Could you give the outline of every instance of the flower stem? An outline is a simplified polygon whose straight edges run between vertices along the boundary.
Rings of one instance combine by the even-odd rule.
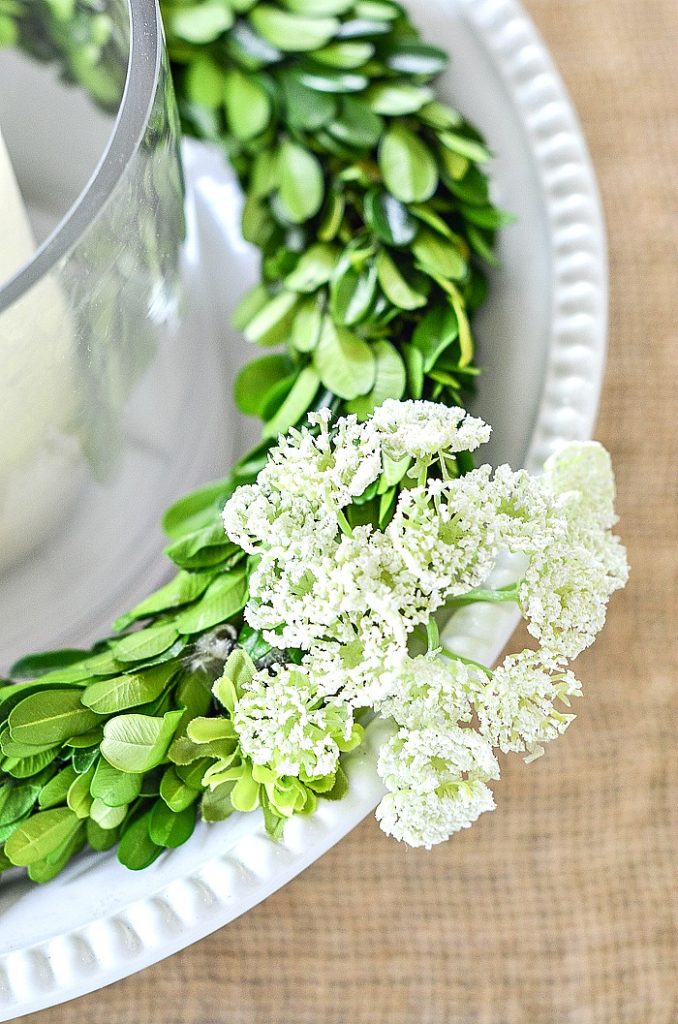
[[[496,589],[496,590],[480,588],[458,596],[453,597],[446,603],[445,608],[454,608],[479,602],[488,603],[493,603],[518,602],[518,583]]]
[[[441,652],[447,657],[459,661],[466,665],[477,668],[485,674],[490,680],[493,676],[493,672],[488,667],[477,661],[465,657],[458,654],[443,646],[441,646]]]

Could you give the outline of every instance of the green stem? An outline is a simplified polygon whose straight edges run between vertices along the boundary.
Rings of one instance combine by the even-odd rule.
[[[496,590],[480,588],[452,598],[446,603],[445,608],[448,609],[456,608],[476,603],[503,603],[512,602],[517,603],[519,599],[518,588],[517,583]]]
[[[477,668],[485,674],[490,680],[493,676],[493,672],[488,667],[477,661],[465,657],[458,654],[443,646],[441,649],[442,653],[447,657],[461,662],[466,665]]]
[[[426,628],[428,647],[428,653],[438,650],[440,647],[440,638],[438,625],[435,618],[431,617],[426,624]]]

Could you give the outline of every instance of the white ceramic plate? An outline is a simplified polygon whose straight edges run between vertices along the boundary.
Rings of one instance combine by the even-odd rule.
[[[520,218],[502,237],[503,270],[495,277],[490,300],[478,324],[485,374],[477,409],[496,427],[490,458],[538,470],[547,455],[566,440],[590,437],[597,406],[604,357],[606,324],[606,258],[600,207],[591,166],[574,112],[547,53],[522,9],[512,0],[417,0],[417,19],[427,37],[448,49],[454,60],[443,89],[481,127],[498,156],[493,167],[497,198]],[[370,727],[367,745],[350,758],[350,793],[341,803],[322,802],[315,816],[292,820],[280,845],[267,839],[259,816],[234,817],[222,825],[201,828],[185,847],[162,856],[151,869],[134,875],[118,865],[113,854],[81,857],[59,878],[42,889],[29,885],[19,873],[0,884],[0,1019],[10,1019],[101,987],[167,956],[229,922],[288,881],[333,845],[373,809],[382,792],[373,768],[378,726]],[[202,277],[203,301],[226,323],[230,308],[255,275],[255,259],[239,239],[237,191],[220,158],[194,145],[186,150],[193,225],[189,263]],[[454,644],[480,659],[496,657],[514,624],[512,613],[489,606],[454,620]],[[232,337],[234,368],[243,357],[242,345]],[[246,443],[242,426],[234,427],[236,448]]]

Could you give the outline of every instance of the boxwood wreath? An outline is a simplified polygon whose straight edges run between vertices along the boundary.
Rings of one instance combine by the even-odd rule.
[[[461,409],[477,374],[471,318],[483,300],[497,230],[511,219],[490,201],[484,139],[461,114],[437,98],[433,83],[448,61],[443,51],[422,41],[402,7],[387,0],[205,0],[162,3],[173,76],[184,130],[225,148],[246,194],[242,234],[261,250],[261,283],[243,300],[235,319],[249,341],[274,350],[250,362],[235,380],[236,405],[263,422],[262,442],[226,477],[178,501],[163,517],[175,577],[115,623],[115,632],[88,650],[64,650],[23,657],[0,688],[0,872],[21,865],[37,883],[52,879],[86,845],[101,852],[116,846],[120,863],[138,870],[189,839],[199,816],[211,823],[261,807],[268,833],[279,838],[288,818],[342,797],[348,785],[341,756],[361,742],[366,718],[379,714],[393,724],[377,765],[388,792],[376,813],[385,831],[415,846],[438,843],[494,806],[488,783],[500,775],[495,749],[539,755],[543,743],[563,732],[572,716],[561,710],[581,689],[567,665],[600,631],[609,595],[627,579],[624,550],[612,533],[614,484],[607,453],[595,443],[571,445],[548,461],[543,477],[475,466],[471,452],[487,440],[490,428]],[[110,54],[122,45],[98,0],[0,0],[0,42],[16,42],[84,87],[105,107],[120,94]],[[474,600],[517,602],[537,643],[490,670],[441,647],[437,619]],[[516,578],[498,585],[490,573],[500,550],[512,552]]]

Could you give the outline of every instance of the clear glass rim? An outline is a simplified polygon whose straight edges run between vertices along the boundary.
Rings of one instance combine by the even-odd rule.
[[[0,313],[24,294],[79,242],[110,199],[142,142],[155,96],[160,72],[163,37],[157,0],[128,0],[130,24],[130,51],[124,90],[111,135],[96,168],[78,198],[57,226],[36,250],[29,261],[0,287]]]

